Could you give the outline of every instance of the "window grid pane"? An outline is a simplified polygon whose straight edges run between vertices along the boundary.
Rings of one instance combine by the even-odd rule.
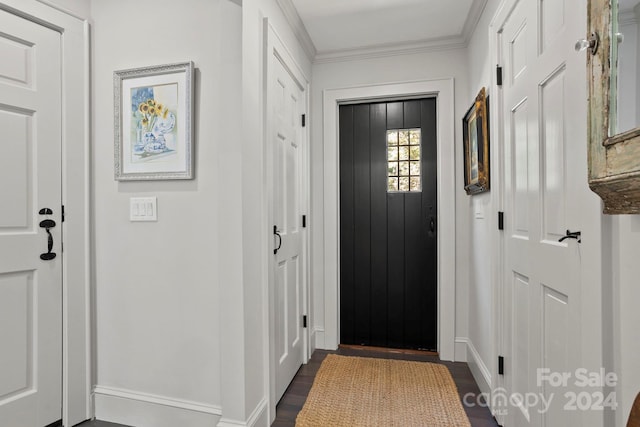
[[[421,129],[395,129],[387,131],[388,177],[388,192],[416,192],[421,191]]]

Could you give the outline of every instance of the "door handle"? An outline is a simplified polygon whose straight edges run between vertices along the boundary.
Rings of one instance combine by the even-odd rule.
[[[433,216],[431,216],[430,219],[430,230],[432,233],[435,232],[435,220]]]
[[[55,221],[50,219],[46,219],[41,221],[39,225],[42,228],[44,228],[48,236],[48,252],[40,254],[40,259],[47,261],[52,260],[56,257],[56,253],[52,252],[54,242],[53,241],[53,237],[50,231],[50,229],[55,227],[56,225]]]
[[[581,231],[571,232],[570,230],[566,230],[566,235],[562,237],[557,241],[562,242],[565,240],[570,238],[575,239],[576,239],[578,243],[581,243]]]
[[[278,231],[277,232],[277,227],[275,224],[273,228],[274,235],[278,237],[279,241],[278,246],[275,250],[274,248],[274,254],[277,254],[281,247],[282,243],[282,238]]]

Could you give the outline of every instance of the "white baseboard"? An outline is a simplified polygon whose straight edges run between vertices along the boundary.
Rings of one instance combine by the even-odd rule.
[[[311,356],[317,348],[317,336],[316,338],[317,330],[314,328],[312,328],[310,333],[309,340],[310,346],[309,359]]]
[[[315,336],[315,345],[316,349],[328,350],[325,345],[325,332],[324,328],[319,328],[315,327],[313,333]]]
[[[235,420],[221,418],[216,427],[269,427],[270,424],[268,418],[267,413],[267,409],[268,401],[264,398],[256,407],[246,422]]]
[[[468,339],[464,337],[455,337],[454,357],[454,361],[459,362],[467,362],[467,343]]]
[[[479,387],[481,392],[484,393],[490,394],[492,389],[492,377],[491,372],[477,351],[470,339],[467,339],[468,361],[468,365],[475,380]]]
[[[140,427],[165,427],[186,426],[201,427],[216,425],[222,414],[221,408],[217,406],[134,391],[104,386],[95,386],[93,393],[94,405],[96,418],[105,421]]]

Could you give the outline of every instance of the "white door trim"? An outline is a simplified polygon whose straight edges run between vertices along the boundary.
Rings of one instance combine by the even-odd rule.
[[[273,73],[271,69],[271,56],[276,56],[304,92],[304,108],[308,124],[309,98],[309,78],[304,72],[278,34],[268,18],[264,18],[264,37],[265,43],[264,68],[264,85],[265,91],[264,112],[265,130],[264,139],[265,167],[266,175],[264,183],[265,193],[267,197],[267,233],[271,236],[270,230],[274,223],[272,197],[273,199],[273,161],[272,150],[269,144],[272,127],[270,120],[269,90],[270,78]],[[274,421],[276,413],[276,375],[274,355],[275,351],[275,335],[273,329],[275,322],[273,292],[274,271],[272,261],[273,240],[269,236],[267,249],[268,263],[268,288],[264,298],[265,304],[263,327],[264,336],[268,337],[268,344],[265,348],[264,360],[267,368],[265,374],[266,395],[268,399],[268,418],[270,423]],[[310,138],[309,125],[303,129],[301,145],[303,159],[301,165],[304,169],[302,173],[301,196],[300,200],[302,213],[307,215],[310,210],[310,149],[309,144]],[[309,315],[310,297],[309,286],[310,280],[309,257],[309,232],[310,228],[308,223],[306,228],[301,228],[302,238],[302,248],[303,281],[302,285],[303,299],[302,315]],[[303,363],[307,362],[311,356],[310,327],[311,322],[308,318],[308,327],[303,330]]]
[[[498,356],[503,355],[505,346],[503,294],[504,282],[505,252],[504,253],[505,237],[502,231],[494,234],[491,242],[492,252],[496,258],[497,262],[493,263],[491,270],[492,284],[492,318],[494,338],[493,347],[494,360],[490,362],[491,379],[496,379],[490,383],[492,393],[496,390],[505,390],[504,375],[498,375]],[[505,142],[503,126],[504,122],[503,110],[504,106],[502,87],[498,86],[495,74],[491,73],[491,102],[490,127],[492,131],[491,164],[493,179],[492,190],[497,211],[504,212],[504,161],[504,146]],[[497,28],[506,18],[506,1],[502,1],[495,14],[488,28],[489,46],[489,55],[493,64],[502,64],[500,48],[500,35]],[[497,413],[490,404],[489,409],[501,425],[506,422],[505,414]]]
[[[325,327],[324,334],[317,334],[317,348],[336,349],[339,343],[339,149],[338,108],[339,104],[408,97],[437,96],[438,150],[437,154],[438,174],[437,192],[438,196],[438,348],[441,360],[454,360],[455,340],[455,192],[454,79],[445,79],[381,84],[325,90],[323,96],[324,168],[324,213]]]
[[[71,426],[92,417],[90,398],[92,374],[91,337],[92,333],[90,288],[91,276],[90,205],[90,124],[89,86],[90,82],[89,25],[88,21],[35,0],[0,0],[0,8],[34,22],[54,29],[62,34],[62,202],[65,207],[63,271],[63,392],[62,413],[63,425]]]

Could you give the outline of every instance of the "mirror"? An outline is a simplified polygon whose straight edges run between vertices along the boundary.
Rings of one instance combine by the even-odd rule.
[[[638,22],[640,22],[640,0],[612,0],[611,41],[610,51],[611,59],[611,85],[610,94],[611,100],[609,137],[624,132],[640,126],[640,83],[638,79],[640,68],[640,31],[638,31]]]
[[[589,186],[604,202],[603,212],[607,214],[640,214],[640,108],[640,83],[637,78],[640,73],[640,32],[638,25],[640,14],[640,0],[588,0],[588,31],[584,40],[579,40],[575,48],[587,50],[587,72],[589,83],[588,120],[588,152]]]

